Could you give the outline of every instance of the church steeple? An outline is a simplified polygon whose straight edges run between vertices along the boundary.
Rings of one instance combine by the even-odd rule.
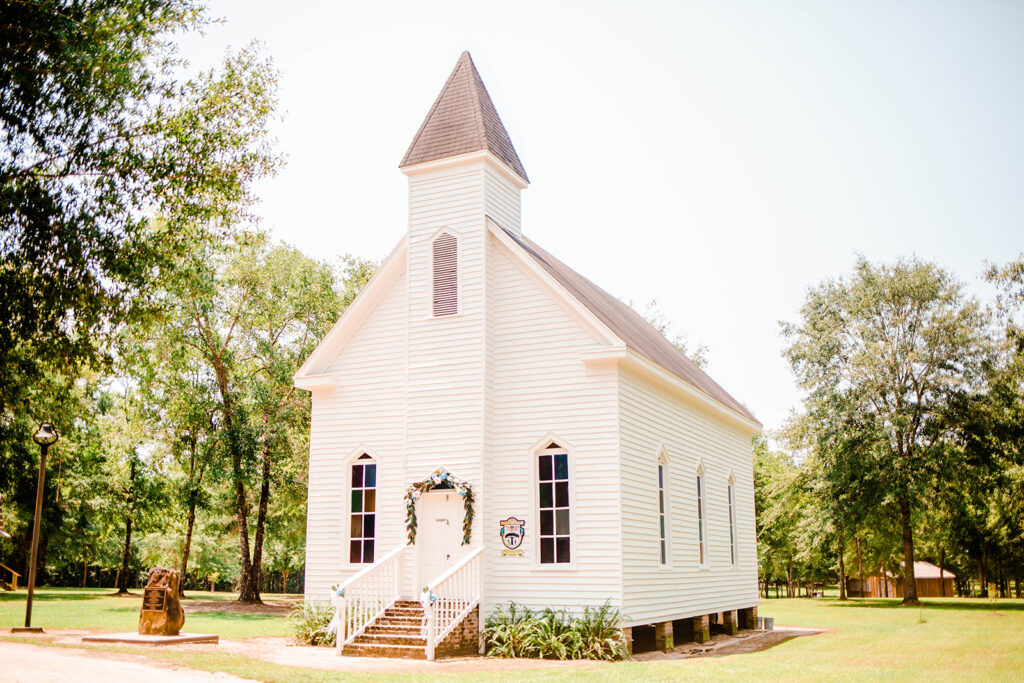
[[[444,86],[424,120],[399,166],[403,168],[417,164],[485,150],[494,155],[524,181],[528,183],[528,177],[469,53],[463,52]]]

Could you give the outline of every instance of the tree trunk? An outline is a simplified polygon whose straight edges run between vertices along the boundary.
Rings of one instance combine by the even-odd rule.
[[[942,597],[946,597],[945,585],[944,580],[944,556],[945,552],[944,549],[940,549],[939,559],[940,581],[940,594]]]
[[[848,599],[846,587],[845,569],[843,536],[841,528],[837,528],[837,535],[839,550],[839,572],[840,576],[839,597],[840,602]]]
[[[260,584],[262,576],[262,552],[265,534],[265,526],[268,510],[271,466],[270,461],[270,442],[268,433],[270,428],[269,415],[264,414],[263,419],[264,436],[261,447],[262,462],[261,485],[252,560],[252,569],[249,579],[250,585],[250,592],[254,597],[253,602],[261,603],[260,592]]]
[[[223,404],[224,420],[224,429],[226,433],[232,458],[232,476],[235,486],[236,519],[238,527],[240,558],[239,596],[238,602],[245,604],[261,603],[258,592],[253,590],[251,579],[253,569],[250,556],[248,525],[248,501],[244,478],[243,457],[233,423],[233,406],[228,381],[227,371],[222,359],[218,358],[213,363]]]
[[[861,539],[860,541],[859,534],[856,538],[856,545],[858,569],[858,578],[860,586],[860,590],[859,593],[860,597],[864,597],[865,590],[864,589],[864,578],[862,560]]]
[[[190,498],[186,535],[182,555],[181,566],[179,574],[179,596],[184,596],[184,587],[188,561],[195,519],[195,509],[196,507],[194,494]]]
[[[920,605],[916,588],[916,580],[914,568],[914,553],[910,503],[907,497],[903,496],[899,501],[901,517],[902,534],[904,561],[904,596],[901,604],[908,605]]]
[[[891,596],[889,596],[889,583],[887,575],[883,563],[880,567],[880,574],[881,578],[882,588],[883,597],[887,598]]]
[[[119,586],[120,584],[120,580],[121,570],[119,566],[116,571],[115,578],[115,588]]]
[[[288,593],[288,579],[290,572],[287,570],[282,570],[282,593]]]
[[[83,566],[82,585],[81,583],[82,588],[86,588],[87,582],[88,560],[83,560]]]
[[[136,472],[136,462],[133,456],[130,466],[130,476],[129,487],[127,497],[128,508],[126,520],[124,549],[121,568],[119,572],[119,581],[117,594],[122,596],[129,593],[127,588],[129,567],[131,534],[132,530],[133,505],[134,501],[134,483]]]
[[[793,589],[793,561],[790,557],[787,567],[787,598],[794,598]]]
[[[988,580],[986,561],[986,551],[985,544],[982,542],[981,549],[981,556],[979,562],[979,597],[985,598],[988,597],[988,590],[987,586]]]

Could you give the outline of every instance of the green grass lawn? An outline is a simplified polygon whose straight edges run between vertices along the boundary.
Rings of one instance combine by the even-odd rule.
[[[821,599],[762,600],[759,615],[775,617],[777,626],[786,625],[827,628],[828,633],[792,639],[765,651],[740,655],[653,662],[629,662],[596,666],[593,670],[553,669],[431,676],[438,679],[463,678],[526,681],[541,680],[568,681],[584,677],[599,681],[692,679],[703,680],[777,679],[782,680],[1024,680],[1024,600],[929,599],[923,608],[901,608],[896,600],[857,599],[842,603],[833,598]],[[109,590],[67,590],[41,590],[33,622],[53,628],[94,628],[114,631],[135,629],[139,599],[109,598]],[[193,652],[113,646],[92,646],[104,650],[133,653],[190,667],[270,681],[389,680],[400,676],[344,675],[272,664],[225,652]],[[227,638],[286,634],[284,620],[275,616],[210,613],[188,616],[188,630],[213,632]],[[0,628],[22,623],[24,592],[0,595]],[[217,599],[232,600],[230,594],[218,594]],[[197,598],[208,598],[208,594],[196,593]]]
[[[98,589],[44,588],[35,590],[32,620],[33,625],[59,629],[95,629],[114,632],[135,631],[138,627],[139,612],[141,605],[141,590],[133,590],[133,597],[113,597],[115,590],[110,588]],[[264,614],[244,614],[214,611],[186,614],[185,632],[214,633],[226,638],[242,638],[258,636],[288,636],[284,616]],[[4,630],[24,624],[26,591],[22,589],[14,592],[0,592],[0,629]],[[216,600],[228,603],[237,598],[236,594],[186,591],[186,595],[198,600]],[[272,595],[264,595],[265,599],[277,597]],[[187,611],[189,600],[184,604]]]

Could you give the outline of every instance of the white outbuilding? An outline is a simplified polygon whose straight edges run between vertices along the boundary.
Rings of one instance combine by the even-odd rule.
[[[428,657],[477,650],[478,630],[489,613],[507,603],[572,610],[611,603],[637,641],[651,637],[660,649],[684,639],[705,640],[710,626],[731,630],[756,623],[757,565],[751,438],[762,427],[750,413],[636,312],[558,260],[522,233],[519,195],[528,185],[527,175],[468,52],[462,54],[399,166],[408,179],[408,230],[365,288],[295,375],[295,385],[312,393],[305,586],[308,600],[331,600],[338,605],[340,646],[346,653]]]

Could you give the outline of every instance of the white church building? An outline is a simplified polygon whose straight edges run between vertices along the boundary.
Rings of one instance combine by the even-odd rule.
[[[751,438],[762,427],[747,410],[633,310],[527,238],[520,220],[520,194],[528,185],[528,177],[468,52],[462,54],[399,166],[408,179],[408,229],[376,274],[295,375],[295,385],[312,393],[305,598],[338,604],[340,650],[350,654],[432,657],[478,650],[478,630],[494,608],[510,603],[575,611],[608,603],[621,611],[622,625],[635,640],[651,638],[663,650],[682,640],[707,640],[709,628],[753,628],[758,597]]]

